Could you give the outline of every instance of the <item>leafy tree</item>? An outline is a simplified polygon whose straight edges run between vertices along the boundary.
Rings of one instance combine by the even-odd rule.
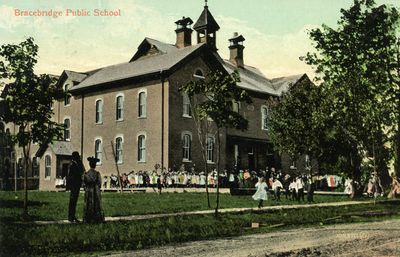
[[[232,128],[243,130],[246,130],[248,126],[248,121],[237,112],[233,110],[233,101],[238,102],[244,102],[251,103],[251,98],[245,90],[239,88],[237,84],[240,80],[240,76],[237,70],[228,76],[220,71],[210,73],[205,79],[200,79],[192,81],[180,88],[180,90],[187,94],[191,101],[192,102],[196,101],[196,105],[193,109],[194,114],[198,122],[206,122],[208,125],[208,120],[212,120],[212,124],[204,131],[209,131],[214,126],[216,130],[218,150],[217,165],[217,177],[219,178],[220,171],[221,145],[221,133],[223,129]],[[219,202],[219,180],[217,186],[217,199],[215,213],[218,214]],[[205,141],[199,140],[203,142],[203,152],[206,147],[204,147]],[[198,133],[203,133],[199,129]],[[202,157],[206,158],[205,153]]]
[[[385,69],[388,59],[392,59],[390,49],[394,48],[396,41],[396,30],[398,26],[399,18],[398,11],[385,5],[377,6],[373,0],[354,0],[354,4],[347,10],[341,9],[342,15],[338,22],[337,28],[332,28],[325,25],[310,32],[310,37],[314,42],[317,53],[308,53],[305,58],[305,62],[316,67],[317,79],[321,82],[323,94],[328,100],[325,115],[329,115],[333,120],[337,132],[344,137],[350,149],[348,159],[352,168],[353,179],[359,181],[361,176],[360,165],[365,152],[374,157],[377,162],[387,165],[385,161],[385,144],[389,139],[389,131],[395,128],[394,123],[393,102],[389,100],[393,95],[393,84],[390,80]],[[383,178],[387,178],[388,174],[379,169],[380,174]],[[375,151],[379,148],[379,153]]]
[[[61,131],[62,127],[56,123],[51,119],[52,115],[51,105],[59,93],[55,86],[54,79],[48,75],[35,75],[34,71],[34,67],[37,62],[38,47],[34,42],[34,38],[29,38],[24,41],[16,45],[10,44],[0,46],[0,77],[7,81],[7,90],[4,101],[6,107],[6,111],[3,118],[5,122],[12,122],[20,128],[17,133],[12,139],[22,148],[24,163],[24,216],[28,215],[27,209],[28,205],[27,180],[28,169],[31,169],[30,160],[31,143],[35,142],[41,145],[50,143],[53,139],[61,136]]]

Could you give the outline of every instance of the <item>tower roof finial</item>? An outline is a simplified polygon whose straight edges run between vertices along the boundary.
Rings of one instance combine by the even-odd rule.
[[[205,0],[205,7],[209,6],[207,4],[208,0]]]

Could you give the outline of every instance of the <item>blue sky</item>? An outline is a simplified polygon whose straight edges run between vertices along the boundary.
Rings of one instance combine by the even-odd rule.
[[[105,66],[128,61],[135,52],[139,43],[147,36],[164,42],[175,43],[175,21],[183,16],[188,16],[196,21],[204,6],[204,0],[87,0],[83,1],[73,0],[26,0],[22,1],[0,0],[0,44],[9,43],[17,43],[32,35],[39,46],[39,61],[37,65],[37,72],[42,73],[60,74],[65,69],[79,71],[85,71]],[[306,30],[320,26],[324,23],[333,27],[340,16],[339,10],[350,6],[353,0],[208,0],[209,9],[221,27],[217,35],[219,52],[223,58],[228,58],[228,39],[235,31],[245,36],[245,63],[257,67],[269,78],[307,72],[312,75],[312,69],[300,61],[299,57],[313,49]],[[13,9],[30,10],[63,10],[68,9],[83,9],[91,11],[96,8],[113,10],[121,8],[121,17],[16,17]],[[400,0],[378,0],[377,4],[388,4],[400,7]]]

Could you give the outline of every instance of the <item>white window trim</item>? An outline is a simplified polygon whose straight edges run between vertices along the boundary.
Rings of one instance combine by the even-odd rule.
[[[264,105],[262,105],[260,110],[261,112],[261,129],[265,131],[268,131],[269,130],[268,125],[267,123],[267,128],[265,128],[264,119],[264,115],[263,111],[265,107],[267,111],[267,119],[269,115],[269,113],[270,111],[268,106]]]
[[[137,158],[136,158],[138,163],[146,163],[147,157],[146,159],[147,155],[147,133],[145,132],[139,132],[136,136],[137,153],[137,157],[139,156],[139,144],[138,146],[139,140],[139,136],[144,136],[145,144],[145,152],[144,159],[142,160],[138,160],[138,158]]]
[[[50,153],[47,153],[43,156],[45,156],[44,159],[44,176],[45,180],[49,180],[51,179],[52,167],[52,158]],[[46,164],[46,159],[47,155],[50,159],[50,175],[48,176],[46,176],[46,169],[48,166]]]
[[[116,116],[117,109],[117,103],[118,97],[122,96],[122,110],[121,117],[119,120],[115,115],[115,119],[118,123],[119,122],[124,120],[124,116],[125,102],[125,97],[123,93],[118,93],[115,98],[115,113],[114,113]]]
[[[104,104],[104,100],[101,98],[97,98],[95,101],[95,116],[97,113],[97,102],[100,101],[102,102],[102,109],[100,122],[96,122],[96,116],[95,119],[95,124],[99,125],[103,124],[103,116]]]
[[[190,137],[190,146],[189,151],[190,159],[184,158],[182,155],[182,162],[186,162],[188,163],[192,162],[192,157],[193,141],[193,137],[192,132],[188,131],[183,131],[181,134],[181,141],[183,141],[185,135],[189,135]],[[183,150],[183,146],[182,144],[182,148]]]
[[[95,137],[94,141],[95,155],[96,157],[96,141],[99,140],[101,141],[101,157],[97,163],[96,164],[97,166],[101,166],[102,164],[103,155],[104,151],[103,152],[104,148],[103,145],[103,141],[102,137]]]
[[[148,95],[147,90],[146,88],[143,88],[139,89],[139,90],[137,94],[137,105],[138,111],[137,109],[138,113],[136,114],[138,114],[138,118],[141,119],[147,118],[147,97]],[[141,116],[139,116],[140,101],[140,97],[139,97],[141,93],[144,93],[145,95],[145,114]]]
[[[65,126],[64,128],[64,132],[63,130],[64,134],[64,140],[68,142],[72,141],[71,140],[72,135],[71,134],[71,130],[72,124],[71,117],[69,116],[65,116],[63,120],[63,125],[65,124],[65,120],[69,119],[70,123],[69,130],[69,139],[65,139]]]
[[[186,96],[188,100],[189,101],[188,104],[189,102],[190,113],[192,113],[193,109],[192,111],[192,107],[191,105],[189,96],[186,93],[182,93],[182,117],[187,118],[192,118],[192,116],[193,115],[184,113],[185,99]]]
[[[124,162],[124,136],[120,134],[118,135],[114,138],[115,156],[116,154],[117,156],[116,140],[117,138],[121,138],[123,140],[121,141],[122,147],[122,159],[121,161],[117,161],[117,164],[123,164]]]
[[[215,148],[216,140],[215,135],[211,134],[208,134],[207,137],[206,148],[206,152],[207,164],[215,164],[215,157],[214,159],[215,152]],[[208,139],[210,136],[213,140],[213,148],[212,152],[214,161],[208,160]]]
[[[193,77],[197,79],[205,79],[205,75],[203,74],[205,74],[204,70],[200,68],[196,68],[196,69],[193,74]],[[203,75],[198,75],[196,74],[199,70]]]

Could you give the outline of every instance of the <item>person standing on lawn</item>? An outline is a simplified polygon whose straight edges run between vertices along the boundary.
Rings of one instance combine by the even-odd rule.
[[[101,206],[101,176],[99,172],[95,170],[96,163],[100,160],[94,157],[90,157],[86,159],[90,162],[89,163],[90,169],[84,174],[83,179],[84,186],[85,190],[85,197],[84,214],[83,221],[86,223],[97,223],[104,222],[104,215]]]
[[[268,187],[263,177],[261,177],[259,181],[255,186],[257,189],[256,193],[252,196],[253,199],[257,201],[259,201],[258,208],[261,208],[263,205],[263,201],[268,199],[267,193]]]
[[[66,181],[66,190],[70,190],[70,195],[68,215],[68,220],[71,222],[80,222],[76,217],[76,207],[79,194],[82,183],[82,177],[85,170],[82,161],[78,152],[74,151],[72,154],[72,159],[69,168],[69,170]]]

